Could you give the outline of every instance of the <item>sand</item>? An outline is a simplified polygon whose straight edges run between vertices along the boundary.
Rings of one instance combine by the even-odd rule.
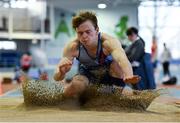
[[[73,107],[67,107],[64,109],[59,109],[61,108],[55,106],[47,107],[39,107],[41,106],[35,107],[27,107],[22,103],[24,102],[23,98],[0,98],[0,121],[3,122],[8,122],[6,121],[12,122],[16,121],[18,122],[22,121],[24,122],[28,121],[31,122],[35,121],[39,122],[44,121],[48,121],[52,122],[57,121],[70,121],[68,122],[74,121],[78,122],[85,121],[99,122],[100,121],[107,121],[111,122],[114,121],[120,122],[127,121],[132,122],[130,121],[143,122],[147,121],[152,122],[163,122],[167,121],[174,122],[180,122],[180,108],[174,105],[170,104],[166,104],[156,100],[161,100],[162,97],[159,97],[153,101],[146,111],[142,112],[137,112],[105,111],[96,111],[90,110],[92,111],[84,110],[80,109],[75,106],[77,104],[69,104]]]
[[[27,86],[24,94],[25,98],[21,97],[4,97],[0,98],[0,122],[15,122],[13,121],[21,122],[35,122],[33,121],[40,122],[60,122],[58,121],[69,122],[73,121],[76,122],[84,122],[88,121],[93,122],[114,122],[112,121],[121,122],[126,122],[124,121],[133,122],[166,122],[180,122],[180,106],[175,105],[171,103],[165,103],[164,99],[167,99],[167,97],[159,96],[156,92],[158,91],[146,91],[133,93],[133,95],[123,95],[118,93],[118,91],[112,94],[103,94],[96,89],[92,88],[87,89],[86,93],[80,98],[65,98],[65,100],[61,100],[61,97],[57,96],[60,94],[58,90],[57,92],[56,86],[52,86],[52,88],[47,88],[39,90],[36,86]],[[59,98],[49,103],[49,100],[56,99],[55,97]],[[51,89],[53,93],[48,93],[51,91],[46,91]],[[33,89],[28,87],[35,87]]]

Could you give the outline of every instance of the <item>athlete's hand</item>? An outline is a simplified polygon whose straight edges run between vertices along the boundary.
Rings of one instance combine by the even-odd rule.
[[[48,80],[48,74],[45,72],[40,75],[40,80]]]
[[[69,59],[65,57],[63,58],[62,59],[59,64],[58,67],[59,71],[61,74],[65,74],[70,70],[73,63],[72,60]]]
[[[133,76],[128,78],[124,78],[124,81],[125,83],[134,84],[138,83],[140,81],[141,77],[137,75],[133,75]]]

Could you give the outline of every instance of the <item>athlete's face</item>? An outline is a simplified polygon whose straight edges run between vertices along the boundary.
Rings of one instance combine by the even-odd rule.
[[[88,20],[86,21],[80,25],[80,26],[76,28],[77,35],[79,40],[82,44],[86,46],[90,46],[96,43],[98,39],[98,31],[99,31],[97,27],[95,30],[95,28],[91,21]]]

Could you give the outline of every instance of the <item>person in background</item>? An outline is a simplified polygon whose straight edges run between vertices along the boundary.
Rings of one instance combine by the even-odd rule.
[[[130,46],[125,49],[126,54],[128,58],[131,63],[133,70],[134,74],[141,76],[141,80],[136,84],[132,84],[133,89],[139,90],[154,89],[156,88],[156,84],[155,84],[153,68],[151,60],[151,55],[149,53],[145,53],[145,43],[143,39],[138,35],[138,29],[134,27],[131,27],[127,29],[126,33],[128,37],[129,41],[131,41],[132,42]]]
[[[20,78],[22,74],[22,69],[18,66],[16,66],[14,70],[15,76],[14,75],[14,80],[18,83],[20,83],[20,81],[21,83]]]
[[[38,71],[39,73],[39,78],[43,80],[49,80],[47,71],[45,69],[41,68],[40,67]]]
[[[138,29],[134,27],[130,27],[126,32],[126,33],[128,37],[129,41],[131,41],[132,44],[128,47],[125,49],[126,54],[129,60],[132,64],[133,66],[133,62],[136,63],[134,62],[139,62],[142,58],[145,52],[145,43],[143,39],[138,35]]]
[[[75,58],[80,62],[79,73],[81,75],[85,76],[89,81],[90,84],[99,83],[107,85],[115,85],[119,86],[123,88],[125,85],[125,83],[136,83],[140,80],[139,76],[133,74],[132,68],[130,62],[129,62],[125,53],[121,46],[120,41],[119,41],[113,37],[107,34],[99,32],[98,21],[96,16],[95,13],[87,11],[82,11],[84,12],[81,12],[77,15],[73,17],[72,22],[73,27],[77,33],[77,37],[72,41],[64,48],[64,52],[63,57],[60,61],[57,67],[56,71],[54,75],[54,79],[57,81],[60,81],[64,79],[66,74],[71,68],[73,63],[73,59]],[[73,90],[73,86],[70,90],[71,91]],[[85,87],[87,86],[83,86],[81,87]]]
[[[161,59],[160,60],[162,64],[164,77],[163,79],[164,81],[168,80],[171,76],[169,68],[170,64],[171,57],[171,53],[169,49],[166,47],[166,43],[163,43],[164,49],[161,55]]]
[[[154,71],[156,69],[158,60],[157,61],[157,56],[158,50],[157,41],[155,36],[153,36],[151,50],[151,58],[153,65]]]
[[[31,66],[32,60],[32,55],[31,57],[30,53],[26,53],[22,55],[20,62],[21,68],[23,72],[28,73],[29,70]]]

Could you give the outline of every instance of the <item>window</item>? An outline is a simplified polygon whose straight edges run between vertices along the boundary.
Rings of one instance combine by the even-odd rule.
[[[1,49],[6,50],[16,50],[17,48],[17,44],[15,42],[11,41],[0,41],[0,51]]]
[[[158,43],[158,55],[160,55],[163,49],[163,43],[166,43],[168,48],[173,52],[172,55],[173,58],[176,59],[180,58],[180,54],[179,50],[180,46],[180,8],[180,4],[176,1],[170,4],[170,3],[163,1],[146,1],[141,3],[138,9],[139,30],[139,33],[141,37],[145,40],[146,44],[146,51],[151,53],[152,37],[154,33],[157,37]]]

